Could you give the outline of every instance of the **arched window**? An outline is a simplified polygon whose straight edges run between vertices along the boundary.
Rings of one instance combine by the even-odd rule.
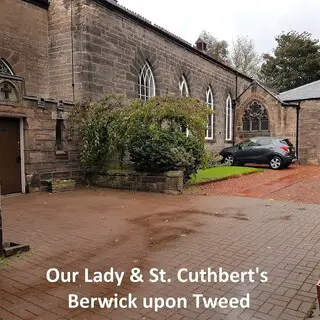
[[[188,97],[189,95],[189,90],[187,82],[185,77],[183,76],[182,75],[179,81],[179,88],[181,96],[183,96]]]
[[[256,101],[254,101],[246,107],[243,117],[242,122],[243,120],[243,130],[246,131],[268,131],[269,129],[269,119],[267,109],[262,105]]]
[[[146,62],[139,74],[139,97],[140,99],[145,101],[156,95],[155,92],[155,83],[153,74],[150,66],[148,62]]]
[[[232,99],[230,94],[229,94],[226,100],[225,111],[225,140],[228,141],[232,141],[233,137],[233,118],[232,103]]]
[[[208,140],[212,140],[213,139],[214,121],[214,116],[215,115],[212,114],[208,115],[208,121],[205,138]],[[213,111],[214,109],[214,104],[213,93],[211,88],[210,85],[207,89],[206,94],[206,103],[210,110]]]
[[[0,74],[7,74],[12,75],[14,74],[11,68],[7,62],[3,59],[0,59]]]

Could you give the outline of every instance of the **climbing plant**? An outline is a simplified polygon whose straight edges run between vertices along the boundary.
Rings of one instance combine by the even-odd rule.
[[[137,170],[160,172],[168,170],[180,169],[184,170],[187,176],[195,172],[202,162],[204,155],[204,137],[208,116],[211,112],[206,105],[195,99],[175,96],[155,97],[145,102],[140,100],[126,101],[122,98],[114,96],[107,96],[104,100],[86,105],[81,104],[75,109],[73,117],[75,125],[74,126],[81,142],[81,160],[84,166],[91,170],[104,170],[113,161],[122,162],[126,153]]]

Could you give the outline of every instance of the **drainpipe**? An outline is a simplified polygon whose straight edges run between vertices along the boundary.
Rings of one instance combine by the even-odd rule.
[[[296,109],[296,156],[298,161],[299,159],[299,132],[300,116],[300,111],[301,107],[300,106],[300,101]]]
[[[73,11],[73,0],[70,0],[70,25],[71,43],[71,56],[72,80],[72,90],[73,102],[75,102],[75,85],[74,66],[74,30]]]
[[[232,144],[235,145],[236,131],[236,100],[238,96],[238,72],[236,72],[236,78],[235,95],[235,99],[232,100],[232,104],[233,120],[233,125],[232,136],[233,134],[232,140]]]

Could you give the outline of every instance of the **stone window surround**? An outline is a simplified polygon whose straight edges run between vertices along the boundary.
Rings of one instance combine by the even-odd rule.
[[[211,126],[211,134],[209,134],[209,130],[207,128],[205,139],[208,140],[213,140],[214,136],[214,114],[210,114],[212,115],[208,115],[208,123],[207,127]],[[206,103],[210,110],[214,111],[214,99],[212,89],[209,85],[206,91]]]
[[[233,117],[232,98],[230,93],[229,93],[226,99],[225,112],[225,141],[230,142],[233,140]]]
[[[148,64],[148,60],[144,65],[140,71],[139,76],[139,81],[138,85],[139,89],[139,98],[144,101],[145,101],[156,95],[156,90],[154,76],[149,63]]]
[[[244,112],[242,119],[242,128],[244,132],[260,132],[264,131],[268,132],[269,130],[269,117],[267,109],[264,105],[255,100],[251,102],[250,102],[245,109]],[[258,122],[258,127],[260,128],[254,129],[253,130],[253,125],[252,123],[255,118]],[[244,123],[245,119],[247,122],[248,120],[249,130],[245,129]],[[266,126],[268,128],[263,128],[263,120],[267,121]],[[252,110],[253,106],[257,106],[261,110]]]
[[[179,91],[181,96],[188,97],[189,95],[189,89],[187,81],[185,76],[183,75],[182,75],[179,80]]]

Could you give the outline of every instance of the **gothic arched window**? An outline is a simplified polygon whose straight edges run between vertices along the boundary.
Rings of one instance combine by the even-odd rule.
[[[185,77],[183,76],[182,75],[179,81],[179,88],[181,96],[183,96],[188,97],[189,95],[189,90],[187,82]]]
[[[214,115],[213,113],[208,115],[208,121],[205,138],[208,140],[212,140],[213,139],[214,125]],[[211,111],[214,111],[214,102],[213,93],[211,88],[210,85],[207,89],[206,94],[206,103],[208,107]]]
[[[12,75],[14,74],[10,66],[9,65],[4,59],[0,59],[0,74],[5,74]]]
[[[246,107],[243,117],[242,122],[243,120],[243,130],[246,131],[268,131],[269,129],[269,119],[267,110],[264,106],[259,103],[255,101],[254,101]]]
[[[232,100],[231,95],[229,94],[226,100],[225,111],[225,140],[228,141],[232,141],[233,137],[233,119]]]
[[[155,92],[155,82],[153,74],[150,66],[148,62],[146,62],[139,74],[139,97],[140,99],[145,101],[156,95]]]

